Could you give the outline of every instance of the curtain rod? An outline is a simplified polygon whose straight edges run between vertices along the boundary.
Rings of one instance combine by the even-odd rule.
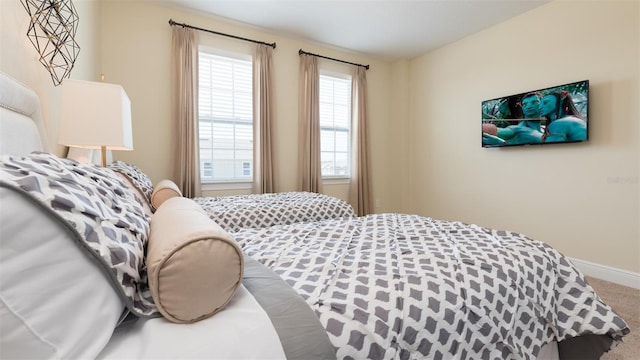
[[[370,66],[351,62],[325,56],[308,52],[305,51],[301,49],[299,51],[299,55],[303,55],[304,54],[322,58],[335,61],[344,63],[361,67],[363,67],[367,70],[368,70]]]
[[[189,28],[207,32],[236,39],[247,41],[251,42],[265,45],[270,46],[275,49],[276,47],[276,43],[268,43],[261,41],[246,38],[228,34],[211,30],[198,27],[190,25],[183,23],[174,22],[171,18],[169,21],[169,25],[174,26],[181,26],[184,28]]]

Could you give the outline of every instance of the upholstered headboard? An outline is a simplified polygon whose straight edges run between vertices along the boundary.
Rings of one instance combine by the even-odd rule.
[[[49,151],[39,100],[35,92],[27,87],[23,84],[0,71],[0,154],[26,155],[34,151]]]

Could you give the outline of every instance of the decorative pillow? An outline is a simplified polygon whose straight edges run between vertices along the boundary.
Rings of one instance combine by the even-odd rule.
[[[126,163],[121,161],[115,161],[108,165],[108,169],[109,168],[126,176],[129,180],[143,195],[145,199],[150,206],[151,203],[151,195],[153,191],[153,185],[148,175],[135,165]]]
[[[158,209],[162,203],[170,198],[175,197],[182,197],[182,193],[178,187],[174,182],[170,180],[165,179],[157,183],[155,187],[151,196],[151,203],[154,209]]]
[[[192,200],[184,197],[174,197],[167,200],[154,214],[151,220],[151,229],[147,252],[147,263],[150,289],[157,307],[163,316],[172,322],[189,323],[207,318],[219,311],[230,301],[241,283],[244,269],[244,258],[241,250],[233,238],[208,217],[204,210]]]
[[[0,181],[0,280],[0,359],[95,359],[109,340],[125,307],[105,272],[80,244],[74,233],[65,221],[55,216],[46,208],[26,195],[6,186]]]
[[[151,205],[147,200],[145,195],[131,182],[130,178],[122,173],[113,171],[114,176],[118,177],[131,191],[134,195],[137,201],[143,208],[146,215],[150,217],[153,213],[154,210],[152,209]]]

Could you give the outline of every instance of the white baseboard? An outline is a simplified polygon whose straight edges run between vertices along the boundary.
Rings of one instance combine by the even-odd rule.
[[[569,258],[578,269],[586,275],[618,284],[637,289],[640,289],[640,273],[637,273],[621,269],[611,267],[583,260],[573,258]]]

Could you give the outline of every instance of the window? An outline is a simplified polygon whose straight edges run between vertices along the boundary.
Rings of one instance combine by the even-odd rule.
[[[320,101],[321,161],[322,167],[321,172],[323,178],[348,178],[350,175],[350,134],[351,112],[351,77],[344,75],[342,77],[326,75],[320,75]]]
[[[252,60],[240,57],[231,57],[218,55],[201,48],[199,52],[199,106],[198,110],[199,126],[199,145],[201,182],[205,183],[220,182],[252,182],[253,145]]]

